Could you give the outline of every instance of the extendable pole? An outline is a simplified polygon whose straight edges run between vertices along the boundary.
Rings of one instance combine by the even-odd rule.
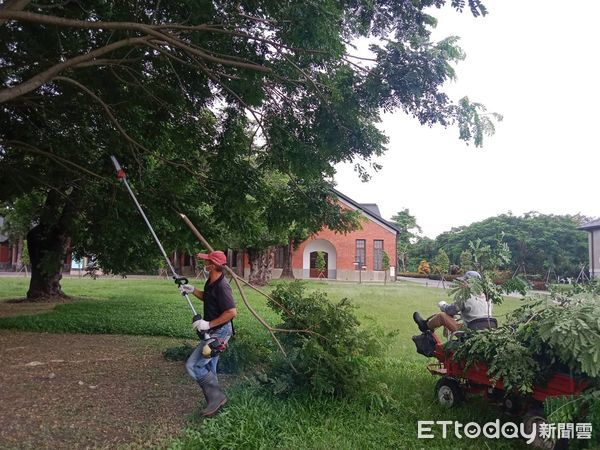
[[[114,156],[110,156],[117,172],[117,178],[123,182],[143,218],[147,225],[171,271],[176,284],[180,286],[188,283],[187,278],[179,276],[176,272],[161,243],[154,231],[151,225],[127,181],[125,172],[122,168],[117,160]],[[198,315],[187,293],[182,291],[181,290],[183,296],[185,297],[194,315]]]

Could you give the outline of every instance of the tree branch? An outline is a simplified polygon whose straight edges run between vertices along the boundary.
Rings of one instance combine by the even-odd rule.
[[[10,19],[57,26],[90,29],[106,29],[136,31],[146,34],[169,43],[176,47],[180,48],[186,52],[211,62],[224,65],[253,70],[266,73],[270,73],[271,69],[257,64],[238,62],[229,59],[217,58],[187,44],[171,35],[160,32],[158,27],[134,22],[108,22],[98,21],[94,22],[68,19],[51,16],[19,11],[0,11],[0,19]],[[199,24],[198,29],[203,26]],[[211,31],[215,31],[214,27]]]
[[[2,4],[0,6],[0,12],[5,11],[22,11],[32,0],[7,0]],[[7,20],[0,19],[0,26],[4,24]]]
[[[71,67],[76,68],[82,68],[96,66],[115,66],[113,65],[119,66],[131,62],[139,62],[142,58],[131,58],[115,59],[106,58],[102,59],[96,59],[92,61],[83,62]]]
[[[242,13],[238,13],[239,16],[250,20],[263,23],[274,24],[278,24],[278,22],[268,19],[261,18]],[[284,20],[279,23],[291,23],[291,21],[289,20]]]
[[[132,138],[128,134],[120,124],[106,103],[84,85],[71,78],[61,76],[57,76],[53,80],[60,80],[74,85],[89,95],[100,104],[117,129],[129,143],[136,147],[141,149],[148,153],[153,155],[164,162],[175,166],[185,170],[193,176],[199,175],[194,172],[186,165],[172,162],[160,157],[149,149]]]
[[[21,141],[13,140],[8,140],[4,141],[0,141],[8,145],[20,147],[30,152],[39,154],[55,160],[64,167],[68,170],[72,170],[67,165],[72,166],[80,171],[75,173],[82,172],[92,176],[106,182],[110,182],[110,180],[83,167],[66,159],[52,153],[40,149],[27,143]]]
[[[0,91],[0,103],[12,100],[26,93],[33,91],[57,76],[58,74],[66,69],[87,61],[93,60],[97,57],[122,47],[141,44],[149,40],[149,37],[137,37],[135,38],[127,38],[97,49],[85,54],[72,58],[61,63],[57,64],[27,80],[15,86],[4,89]],[[0,12],[0,17],[2,16],[2,12]]]

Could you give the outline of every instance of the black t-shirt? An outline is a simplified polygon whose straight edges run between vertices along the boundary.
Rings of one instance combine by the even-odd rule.
[[[225,279],[224,273],[222,273],[220,277],[214,283],[210,283],[210,279],[206,281],[203,292],[204,314],[203,319],[207,321],[213,320],[220,316],[225,311],[236,307],[231,288]]]

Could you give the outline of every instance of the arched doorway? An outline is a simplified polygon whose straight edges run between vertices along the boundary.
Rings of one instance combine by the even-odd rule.
[[[337,253],[335,248],[331,242],[323,239],[314,239],[307,243],[303,251],[303,278],[319,278],[319,273],[316,269],[316,258],[317,252],[323,252],[323,255],[326,265],[323,278],[335,279],[337,275],[336,264]]]

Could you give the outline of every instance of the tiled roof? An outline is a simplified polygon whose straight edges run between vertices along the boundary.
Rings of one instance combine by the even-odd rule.
[[[377,204],[373,203],[364,203],[359,205],[364,209],[366,209],[376,215],[381,217],[381,214]]]
[[[579,229],[586,230],[591,230],[600,228],[600,218],[584,224],[578,227]]]
[[[355,207],[360,210],[368,216],[385,226],[392,228],[398,234],[400,231],[396,225],[384,219],[378,214],[374,212],[365,206],[374,205],[379,213],[379,210],[376,204],[360,204],[335,189],[331,190],[341,199]]]

